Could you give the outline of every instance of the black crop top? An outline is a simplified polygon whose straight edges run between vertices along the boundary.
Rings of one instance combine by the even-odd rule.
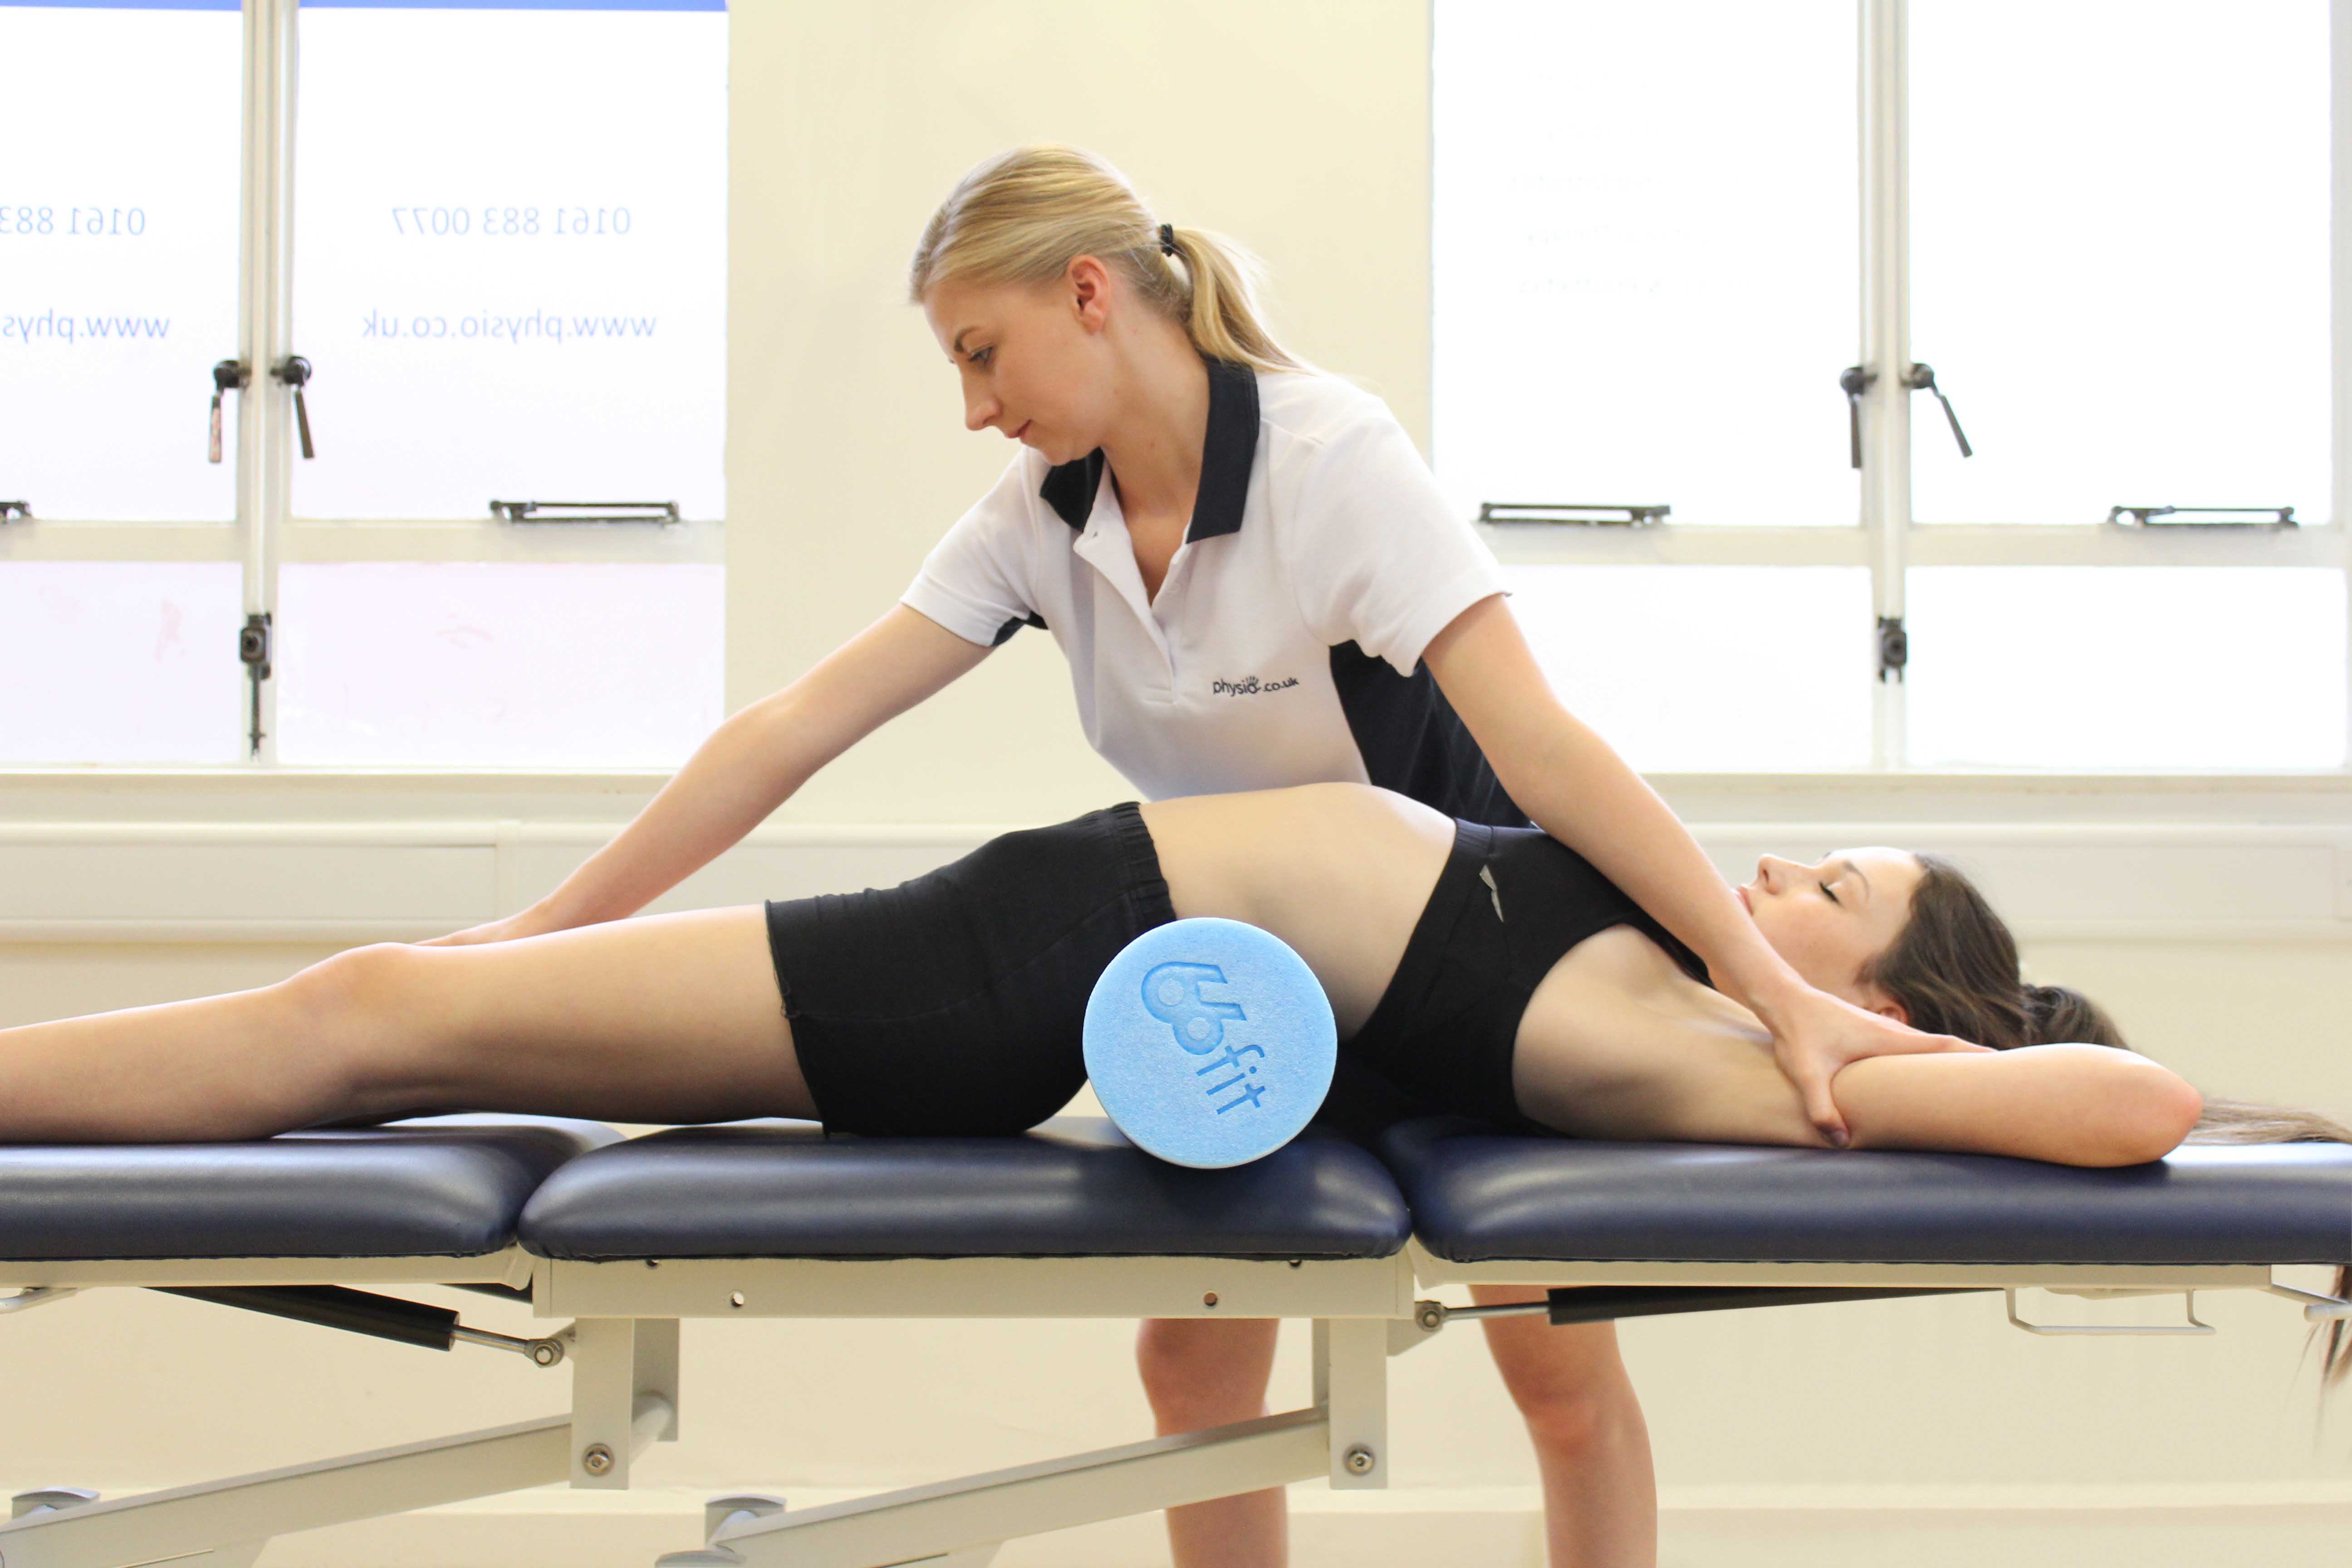
[[[1426,1107],[1463,1112],[1510,1127],[1535,1128],[1517,1110],[1510,1079],[1516,1036],[1533,991],[1559,959],[1585,939],[1619,924],[1638,928],[1702,984],[1709,978],[1701,961],[1583,858],[1536,828],[1496,827],[1457,820],[1454,843],[1390,984],[1363,1028],[1341,1047]]]

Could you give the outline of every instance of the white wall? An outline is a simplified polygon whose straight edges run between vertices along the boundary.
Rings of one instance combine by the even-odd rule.
[[[1428,432],[1427,14],[1420,0],[1297,0],[1105,6],[1078,0],[1027,1],[1014,8],[936,4],[832,6],[772,4],[738,9],[734,37],[730,514],[730,707],[781,685],[896,600],[932,542],[999,474],[1012,449],[998,435],[964,432],[957,382],[916,310],[904,302],[906,264],[923,221],[967,167],[1007,145],[1051,138],[1092,147],[1123,168],[1166,220],[1237,236],[1267,261],[1278,330],[1297,353],[1345,371],[1381,394],[1417,436]],[[1021,635],[945,701],[902,720],[828,770],[785,809],[793,818],[860,821],[1051,819],[1101,804],[1121,786],[1079,735],[1064,666],[1042,635]],[[940,755],[960,759],[953,788],[940,787]]]
[[[1229,0],[1144,7],[1055,1],[832,6],[747,0],[735,12],[730,485],[730,704],[772,690],[892,601],[933,539],[996,474],[1008,449],[960,430],[955,382],[900,290],[905,257],[928,210],[966,165],[1009,142],[1049,135],[1097,147],[1125,167],[1171,221],[1232,231],[1267,257],[1288,341],[1381,391],[1417,436],[1428,431],[1426,12],[1419,0]],[[1626,1351],[1649,1412],[1669,1514],[1669,1562],[1979,1562],[1987,1554],[2123,1555],[2147,1564],[2338,1542],[2352,1513],[2352,1436],[2341,1422],[2315,1444],[2299,1316],[2281,1301],[2205,1301],[2218,1341],[2047,1342],[2017,1333],[1981,1299],[1785,1310],[1628,1326]],[[2338,785],[2252,793],[1880,784],[1843,792],[1681,782],[1676,802],[1728,846],[1763,822],[1901,835],[1906,823],[2148,824],[2103,863],[2141,889],[2090,918],[2058,888],[2017,884],[2032,973],[2088,988],[2151,1050],[2213,1089],[2352,1110],[2352,953],[2327,898],[2352,814]],[[685,1442],[657,1451],[628,1498],[561,1494],[281,1542],[275,1563],[631,1563],[688,1542],[697,1495],[753,1486],[816,1500],[1139,1436],[1147,1426],[1120,1324],[692,1324],[687,1331]],[[445,1357],[136,1292],[101,1292],[0,1324],[12,1418],[0,1425],[0,1487],[165,1485],[558,1410],[564,1379],[484,1352]],[[369,889],[415,885],[396,845],[335,904],[360,932],[526,898],[582,852],[562,825],[605,833],[640,803],[649,782],[79,780],[2,780],[0,1026],[268,982],[332,949],[318,933],[247,926],[211,942],[93,940],[61,916],[151,913],[156,858],[108,852],[89,822],[350,824],[356,842],[391,824],[482,824],[462,906],[395,907]],[[853,751],[781,815],[805,828],[730,855],[688,895],[736,898],[896,874],[931,840],[891,841],[890,825],[1034,823],[1098,805],[1122,790],[1077,734],[1062,666],[1044,637],[1023,636],[951,695]],[[1299,1493],[1307,1561],[1532,1561],[1531,1461],[1475,1332],[1455,1331],[1394,1365],[1394,1493]],[[1006,1562],[1154,1562],[1149,1522],[1029,1545]],[[2307,828],[2284,860],[2241,844],[2189,865],[2179,827]],[[304,863],[253,857],[220,904],[265,907]],[[2290,931],[2212,907],[2222,897],[2305,910]],[[483,1326],[521,1331],[520,1309],[449,1295]],[[1304,1396],[1303,1345],[1293,1336],[1276,1395]],[[33,823],[79,850],[35,865]]]

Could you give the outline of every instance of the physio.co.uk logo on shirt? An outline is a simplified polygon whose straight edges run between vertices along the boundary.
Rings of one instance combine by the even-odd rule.
[[[1297,676],[1277,679],[1252,676],[1236,680],[1213,679],[1212,695],[1247,696],[1273,692],[1297,687],[1300,682]]]

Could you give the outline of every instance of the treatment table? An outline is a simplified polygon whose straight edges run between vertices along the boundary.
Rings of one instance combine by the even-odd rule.
[[[1158,1163],[1098,1120],[1062,1119],[1012,1139],[830,1139],[808,1123],[759,1122],[667,1131],[627,1141],[587,1122],[474,1115],[308,1132],[243,1144],[0,1148],[0,1312],[27,1310],[102,1285],[152,1288],[424,1346],[517,1353],[570,1382],[569,1410],[543,1419],[113,1500],[65,1488],[21,1494],[0,1532],[0,1568],[126,1568],[163,1559],[246,1568],[272,1535],[551,1483],[623,1489],[646,1446],[678,1435],[678,1325],[688,1318],[1279,1317],[1314,1321],[1313,1399],[1303,1409],[805,1510],[752,1495],[712,1500],[702,1541],[662,1557],[664,1566],[983,1564],[1007,1539],[1321,1476],[1339,1489],[1387,1485],[1386,1362],[1463,1318],[1532,1311],[1566,1322],[1754,1305],[2006,1289],[2011,1321],[2036,1331],[2196,1332],[2195,1290],[2270,1290],[2326,1321],[2352,1305],[2273,1281],[2274,1267],[2352,1261],[2352,1146],[2189,1147],[2151,1165],[2100,1172],[1977,1156],[1600,1143],[1514,1136],[1451,1119],[1404,1124],[1369,1150],[1318,1128],[1258,1163],[1213,1172]],[[2030,1285],[2084,1295],[2190,1292],[2187,1321],[2163,1330],[2027,1324],[2014,1293]],[[466,1330],[454,1313],[387,1293],[426,1283],[526,1298],[550,1331],[528,1339]],[[1549,1287],[1529,1305],[1449,1309],[1422,1292],[1454,1281]]]

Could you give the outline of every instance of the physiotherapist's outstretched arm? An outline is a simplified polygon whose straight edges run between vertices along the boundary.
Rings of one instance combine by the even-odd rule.
[[[536,935],[629,916],[722,853],[766,818],[820,769],[861,738],[975,668],[989,652],[900,604],[783,689],[727,718],[629,825],[548,895],[513,916],[435,940],[439,946]]]
[[[1777,1058],[1803,1095],[1808,1118],[1826,1135],[1842,1143],[1846,1131],[1829,1082],[1849,1062],[1882,1054],[1979,1048],[1948,1036],[1925,1034],[1813,989],[1768,944],[1730,889],[1671,809],[1605,742],[1563,706],[1550,688],[1501,595],[1471,605],[1431,641],[1423,656],[1429,668],[1514,801],[1546,832],[1579,852],[1701,957],[1718,988],[1754,1012],[1772,1032]]]

